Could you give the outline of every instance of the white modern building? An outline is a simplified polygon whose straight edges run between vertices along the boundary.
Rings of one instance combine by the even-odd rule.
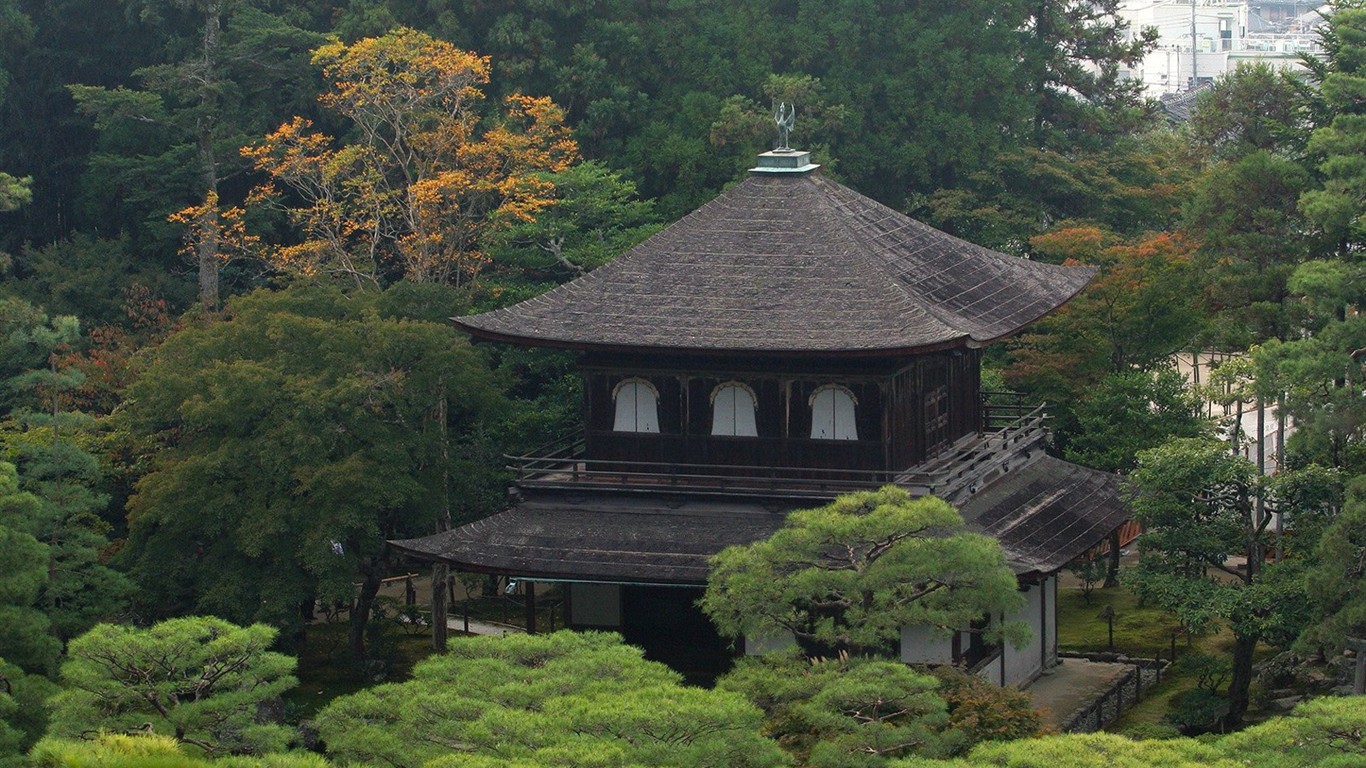
[[[1158,30],[1158,45],[1137,67],[1124,73],[1128,77],[1143,81],[1149,96],[1187,92],[1235,68],[1242,63],[1264,62],[1279,67],[1301,70],[1300,56],[1319,51],[1318,28],[1330,7],[1315,0],[1127,0],[1120,5],[1119,16],[1128,23],[1131,39],[1150,27]]]

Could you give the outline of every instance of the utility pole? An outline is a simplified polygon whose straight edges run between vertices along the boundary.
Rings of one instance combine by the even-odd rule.
[[[1197,0],[1191,0],[1191,38],[1192,74],[1190,90],[1194,91],[1198,86],[1197,44],[1196,5]]]

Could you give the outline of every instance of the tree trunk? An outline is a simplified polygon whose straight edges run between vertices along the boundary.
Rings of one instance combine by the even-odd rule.
[[[376,563],[364,569],[365,576],[350,617],[349,638],[349,646],[357,659],[364,659],[367,655],[365,632],[372,607],[382,581],[380,569]]]
[[[435,532],[440,533],[451,529],[449,441],[448,422],[448,402],[443,378],[440,388],[436,419],[438,423],[442,489],[442,505]],[[446,650],[448,641],[447,606],[447,596],[449,576],[449,565],[439,562],[433,565],[431,581],[432,594],[431,611],[433,649],[440,653]]]
[[[1240,728],[1249,705],[1249,689],[1252,680],[1254,653],[1258,638],[1236,635],[1233,655],[1231,676],[1228,688],[1229,711],[1225,721],[1226,728],[1230,730]]]
[[[1109,548],[1107,570],[1102,588],[1107,589],[1119,586],[1118,573],[1120,565],[1120,529],[1117,528],[1109,534]]]
[[[200,103],[203,113],[197,121],[201,183],[205,197],[196,252],[199,303],[208,311],[216,311],[219,303],[219,262],[218,179],[216,158],[214,154],[215,126],[213,115],[216,68],[221,28],[221,0],[211,0],[206,8],[203,40],[202,83]]]

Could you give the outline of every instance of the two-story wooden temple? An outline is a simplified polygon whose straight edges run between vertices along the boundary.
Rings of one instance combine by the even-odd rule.
[[[478,340],[577,350],[584,380],[584,433],[537,456],[517,457],[512,506],[489,518],[426,538],[393,542],[417,558],[445,561],[456,569],[564,585],[568,627],[616,630],[655,657],[695,673],[723,668],[734,651],[694,606],[707,576],[708,558],[726,546],[764,539],[780,527],[788,510],[821,505],[840,493],[894,483],[916,494],[936,494],[957,505],[973,527],[999,539],[1028,599],[1020,617],[1034,630],[1026,649],[988,647],[971,631],[946,635],[921,628],[904,629],[900,655],[910,663],[966,663],[999,683],[1025,683],[1056,662],[1056,574],[1064,565],[1100,541],[1126,518],[1115,478],[1046,456],[1042,410],[988,405],[980,390],[980,350],[1059,307],[1090,281],[1091,270],[1042,264],[989,251],[931,228],[823,177],[804,151],[766,152],[746,180],[602,268],[513,307],[455,320]]]

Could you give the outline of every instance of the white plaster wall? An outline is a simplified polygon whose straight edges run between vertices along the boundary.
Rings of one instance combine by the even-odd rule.
[[[621,591],[619,585],[602,584],[576,583],[569,585],[570,617],[575,626],[610,627],[621,627]]]
[[[1047,584],[1036,584],[1031,586],[1024,595],[1025,602],[1021,609],[1007,616],[1005,621],[1012,622],[1023,621],[1028,627],[1031,634],[1030,642],[1018,649],[1008,642],[1004,644],[1003,661],[1005,668],[1005,684],[1010,685],[1023,685],[1042,671],[1041,647],[1044,642],[1044,618],[1042,614],[1043,596]]]
[[[952,651],[952,634],[922,626],[906,626],[901,629],[900,655],[903,662],[910,664],[953,664]]]
[[[983,679],[995,685],[1001,685],[1001,680],[1003,657],[998,654],[992,661],[978,670],[977,675]]]

